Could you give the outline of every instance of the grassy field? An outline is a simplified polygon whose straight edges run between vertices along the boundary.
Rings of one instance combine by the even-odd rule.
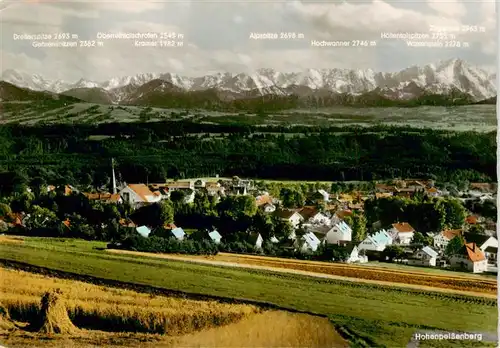
[[[388,282],[392,285],[417,285],[413,288],[431,288],[437,291],[445,289],[450,292],[470,292],[476,295],[483,295],[496,298],[497,290],[497,281],[492,277],[481,276],[473,277],[466,273],[448,272],[444,271],[440,273],[431,274],[418,270],[406,270],[401,268],[397,270],[378,267],[368,267],[364,265],[351,265],[313,261],[307,261],[263,256],[220,253],[215,256],[181,255],[146,253],[122,250],[108,250],[108,252],[132,255],[139,255],[153,257],[161,257],[176,260],[184,260],[196,262],[231,266],[236,265],[252,267],[256,266],[262,269],[268,269],[291,272],[343,277],[384,284]]]
[[[496,111],[494,105],[474,105],[451,107],[438,107],[428,106],[412,108],[386,107],[367,107],[363,108],[341,107],[303,109],[283,111],[261,115],[246,113],[202,111],[175,109],[151,108],[136,106],[103,105],[83,102],[64,106],[60,105],[56,106],[33,102],[4,102],[4,110],[0,123],[7,123],[18,122],[23,124],[52,123],[80,123],[84,124],[118,122],[128,122],[174,120],[184,119],[199,123],[222,124],[269,125],[301,125],[326,127],[334,125],[353,126],[351,125],[370,126],[381,124],[446,129],[461,131],[467,130],[488,131],[496,131]]]
[[[115,255],[103,251],[104,243],[71,240],[30,238],[23,242],[0,243],[0,254],[3,259],[17,261],[68,272],[89,276],[192,293],[268,302],[287,308],[327,315],[336,327],[360,346],[378,346],[397,347],[406,346],[415,330],[455,330],[469,332],[497,332],[497,300],[482,298],[353,283],[271,272],[220,267],[129,255]]]

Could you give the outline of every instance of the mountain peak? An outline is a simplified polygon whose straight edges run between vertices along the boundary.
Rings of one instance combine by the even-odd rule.
[[[198,91],[214,89],[232,95],[254,93],[282,95],[294,90],[308,93],[312,90],[340,94],[344,93],[359,94],[383,90],[391,95],[411,97],[412,93],[418,94],[424,91],[432,93],[443,93],[455,89],[468,94],[479,100],[490,98],[496,95],[496,84],[495,75],[460,59],[453,58],[422,66],[415,65],[394,73],[377,73],[370,69],[307,69],[297,72],[281,72],[271,68],[262,68],[254,70],[250,73],[242,73],[217,72],[194,78],[182,76],[173,72],[157,73],[142,73],[131,76],[117,77],[100,83],[82,79],[72,84],[61,81],[48,81],[37,75],[31,75],[12,69],[5,70],[2,75],[2,79],[17,86],[37,90],[47,90],[58,93],[75,88],[102,88],[110,93],[120,95],[119,100],[135,89],[145,87],[144,91],[156,90],[169,91]]]

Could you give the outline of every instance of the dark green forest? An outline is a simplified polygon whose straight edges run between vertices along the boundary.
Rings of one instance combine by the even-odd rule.
[[[439,181],[496,181],[496,133],[459,132],[379,126],[370,128],[352,127],[257,127],[237,125],[213,125],[174,121],[169,122],[87,125],[70,125],[34,126],[6,125],[0,127],[0,182],[3,191],[32,177],[40,177],[48,182],[83,183],[87,182],[104,183],[109,182],[111,158],[115,159],[122,180],[129,182],[155,182],[183,178],[238,175],[242,177],[286,180],[365,181],[415,177],[432,178]]]

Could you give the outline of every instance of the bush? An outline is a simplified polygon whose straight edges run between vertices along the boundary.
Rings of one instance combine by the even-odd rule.
[[[143,252],[166,253],[197,254],[195,255],[216,255],[218,252],[218,248],[216,244],[206,240],[202,241],[190,240],[178,240],[172,237],[168,238],[164,238],[155,236],[147,238],[137,234],[138,235],[131,235],[127,237],[120,243],[112,243],[108,244],[108,248],[116,248]]]

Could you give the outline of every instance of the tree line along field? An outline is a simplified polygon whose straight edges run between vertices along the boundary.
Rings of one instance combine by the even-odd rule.
[[[56,125],[49,127],[26,127],[15,125],[0,126],[0,183],[8,186],[35,177],[42,177],[48,182],[62,181],[66,184],[82,184],[90,182],[99,186],[109,181],[111,157],[116,159],[117,170],[126,182],[163,182],[167,178],[181,179],[193,177],[234,176],[278,180],[331,181],[366,181],[392,179],[396,177],[420,177],[433,178],[443,182],[461,180],[476,182],[492,182],[496,180],[496,133],[452,132],[379,126],[371,128],[347,127],[253,127],[241,125],[203,125],[186,122],[86,125]],[[106,136],[107,138],[89,140],[92,135]],[[187,136],[194,133],[205,135],[199,137]]]
[[[415,330],[453,330],[471,332],[495,332],[497,325],[497,305],[494,299],[452,295],[399,288],[314,278],[300,275],[275,273],[267,271],[235,269],[128,255],[114,255],[98,249],[105,247],[104,243],[36,238],[27,238],[23,241],[6,243],[0,243],[0,252],[4,265],[8,260],[21,262],[58,271],[60,276],[74,277],[91,282],[99,281],[103,284],[118,284],[124,289],[127,285],[139,289],[154,289],[159,292],[180,291],[191,294],[218,296],[231,299],[245,299],[276,304],[281,307],[311,312],[328,316],[338,331],[360,346],[379,347],[406,346]],[[463,347],[472,344],[463,342]]]

